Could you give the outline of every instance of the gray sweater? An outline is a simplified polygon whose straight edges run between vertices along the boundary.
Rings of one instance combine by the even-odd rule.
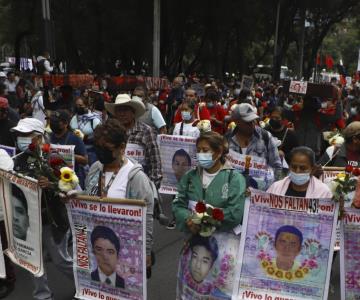
[[[142,166],[133,160],[129,159],[134,165],[130,171],[127,179],[126,194],[126,199],[131,199],[144,200],[146,203],[146,254],[150,255],[152,247],[153,239],[153,220],[154,198],[154,189],[156,189],[154,185],[143,171]],[[98,184],[99,180],[100,171],[104,170],[103,169],[103,165],[98,161],[91,166],[85,182],[85,191],[88,195],[92,189]]]

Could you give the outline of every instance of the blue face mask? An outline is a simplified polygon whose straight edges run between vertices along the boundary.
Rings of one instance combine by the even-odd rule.
[[[190,121],[192,117],[191,113],[187,111],[181,111],[181,115],[183,120],[186,121]]]
[[[310,173],[297,173],[290,171],[290,174],[289,174],[291,182],[296,185],[301,186],[299,185],[304,185],[306,183],[310,180]]]
[[[18,138],[17,136],[17,142],[16,140],[17,148],[22,152],[27,151],[29,146],[32,142],[32,137],[23,137],[19,136]]]
[[[215,163],[215,162],[212,157],[213,154],[211,153],[197,153],[197,160],[200,166],[205,169],[209,169],[213,167]]]

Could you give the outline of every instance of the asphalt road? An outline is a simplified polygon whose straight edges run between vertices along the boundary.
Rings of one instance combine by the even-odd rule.
[[[156,262],[152,272],[152,277],[148,283],[148,300],[171,300],[175,299],[176,287],[176,277],[179,254],[183,241],[183,235],[175,230],[168,230],[156,222],[155,227],[155,244],[154,248],[156,256]],[[74,284],[53,267],[53,263],[49,263],[47,268],[50,285],[56,300],[71,300],[74,293]],[[12,300],[31,300],[33,287],[31,274],[17,267],[17,278],[15,290],[9,296],[3,299]],[[340,284],[339,257],[338,255],[334,263],[328,300],[340,300]],[[170,201],[166,201],[166,212],[170,216]]]

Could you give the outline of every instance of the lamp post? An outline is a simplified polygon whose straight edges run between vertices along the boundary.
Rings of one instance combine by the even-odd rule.
[[[54,55],[52,39],[51,25],[50,6],[50,0],[41,0],[42,2],[42,13],[44,24],[44,45],[45,49],[43,49],[47,51],[50,53],[50,57]]]
[[[160,75],[160,16],[161,4],[161,0],[154,0],[154,12],[153,33],[153,77],[159,77]]]
[[[273,80],[276,80],[278,76],[277,72],[278,66],[278,38],[279,22],[280,12],[281,0],[278,0],[277,4],[276,23],[275,33],[274,42],[274,47],[273,66]]]

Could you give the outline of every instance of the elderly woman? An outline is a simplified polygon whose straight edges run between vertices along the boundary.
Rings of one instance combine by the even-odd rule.
[[[307,147],[302,146],[293,149],[290,153],[290,161],[289,165],[290,169],[290,175],[272,184],[267,191],[268,192],[273,194],[297,197],[318,198],[332,198],[332,194],[327,185],[323,183],[314,176],[313,175],[315,168],[315,154],[313,150]]]
[[[85,189],[87,194],[113,198],[123,198],[144,200],[147,206],[146,223],[146,240],[147,268],[151,267],[151,254],[152,242],[153,220],[153,207],[154,203],[153,192],[153,187],[148,178],[143,171],[141,165],[125,156],[125,151],[127,139],[126,129],[116,119],[111,119],[96,127],[94,131],[95,151],[99,161],[93,164],[89,172],[85,182]]]
[[[195,224],[191,221],[191,213],[189,209],[195,202],[201,200],[208,204],[222,209],[224,213],[224,219],[219,229],[224,231],[231,230],[242,222],[244,206],[245,190],[245,179],[240,173],[236,172],[230,164],[226,160],[226,155],[228,151],[228,145],[224,137],[217,133],[213,132],[206,132],[199,137],[196,142],[198,166],[197,168],[186,173],[181,179],[178,185],[178,193],[173,203],[173,212],[175,216],[177,228],[183,231],[196,234],[200,231],[200,226]]]

